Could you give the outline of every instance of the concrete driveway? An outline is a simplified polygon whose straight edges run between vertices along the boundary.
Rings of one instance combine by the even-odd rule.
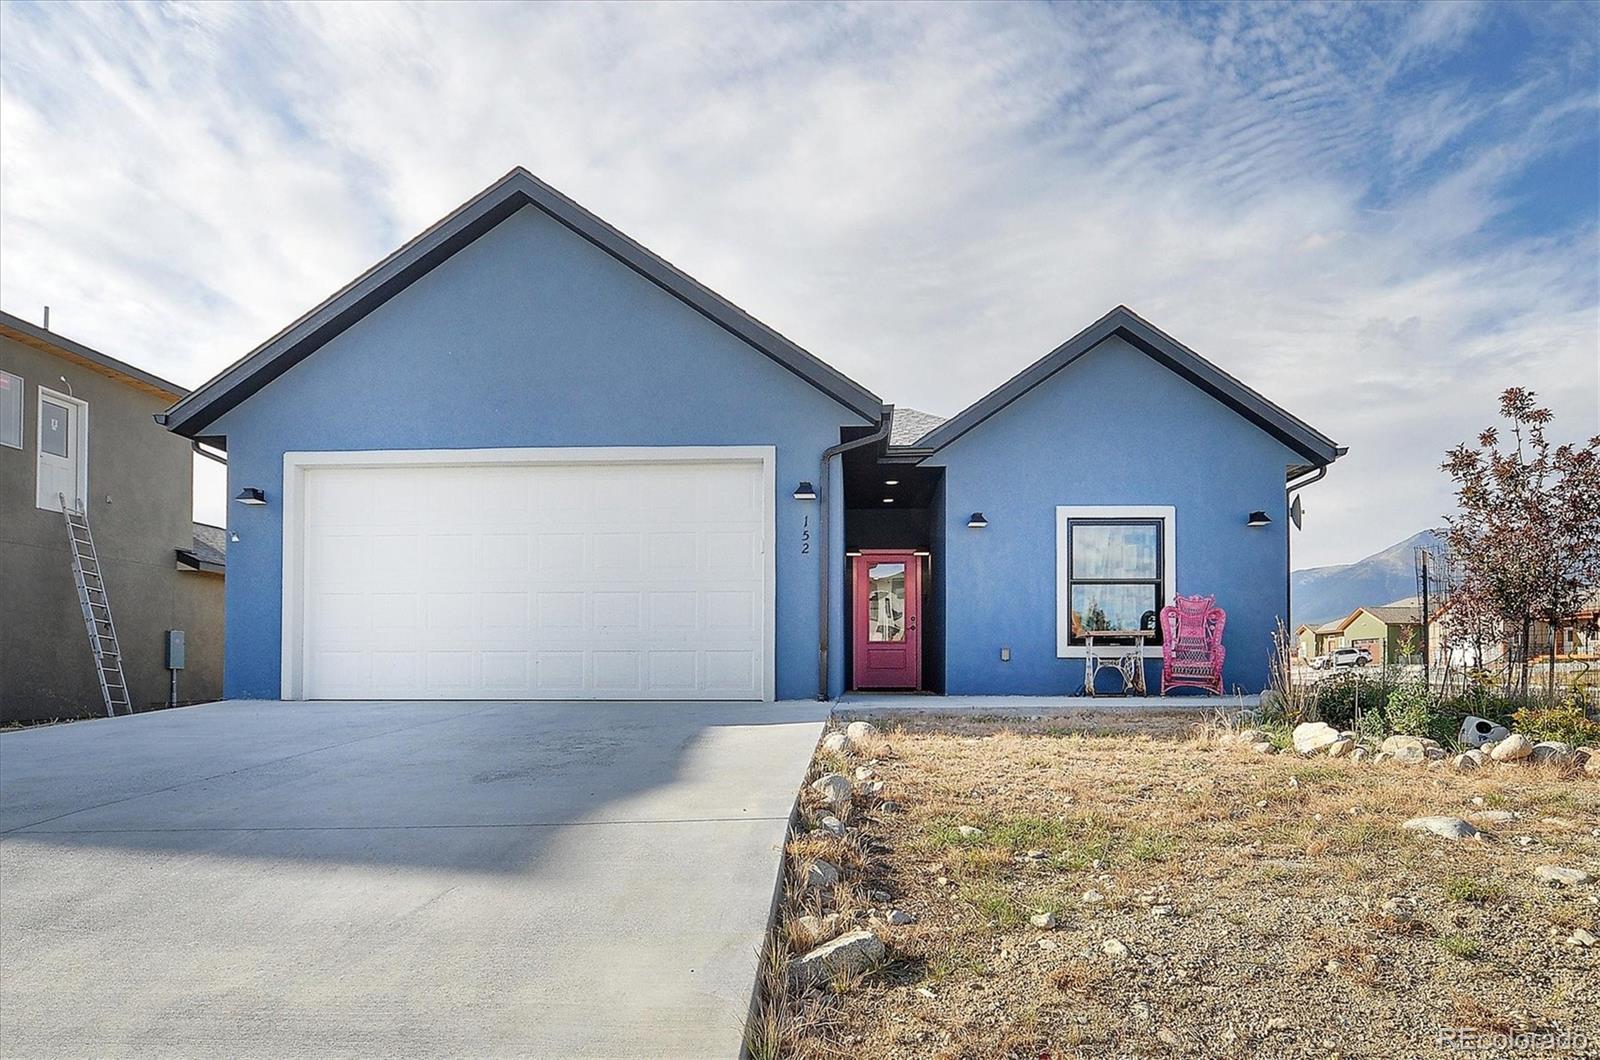
[[[736,1056],[792,803],[826,713],[818,704],[337,703],[233,702],[0,735],[0,1055]]]

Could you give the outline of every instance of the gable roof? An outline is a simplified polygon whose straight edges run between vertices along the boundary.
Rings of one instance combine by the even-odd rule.
[[[181,434],[194,437],[221,416],[520,209],[532,205],[868,421],[878,422],[883,406],[878,397],[543,182],[519,166],[169,409],[158,421]]]
[[[1326,466],[1348,451],[1123,306],[1119,306],[984,397],[919,440],[913,448],[932,452],[947,446],[1109,338],[1118,336],[1219,400],[1306,458],[1312,467]]]
[[[916,409],[902,406],[894,406],[889,437],[889,445],[897,447],[912,447],[930,431],[946,422],[945,418]]]
[[[188,549],[176,549],[178,565],[184,569],[211,573],[224,573],[226,566],[226,528],[194,521],[192,547]]]
[[[1413,606],[1380,606],[1358,608],[1358,611],[1364,611],[1387,625],[1421,624],[1420,608]]]
[[[179,400],[190,394],[187,389],[153,374],[0,310],[0,334],[29,347],[60,358],[96,373],[129,385],[143,392],[170,400]]]

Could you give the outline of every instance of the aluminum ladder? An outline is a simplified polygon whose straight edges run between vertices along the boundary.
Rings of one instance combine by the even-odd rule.
[[[100,564],[86,513],[68,504],[63,494],[58,494],[68,533],[75,583],[107,716],[133,713],[122,663],[122,657]]]

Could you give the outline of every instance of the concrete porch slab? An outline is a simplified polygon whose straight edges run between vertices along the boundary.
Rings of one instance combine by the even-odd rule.
[[[843,719],[901,713],[1030,718],[1069,717],[1089,713],[1191,712],[1197,717],[1218,710],[1233,712],[1260,707],[1260,694],[1219,697],[1197,695],[1125,697],[1112,695],[1086,696],[945,696],[926,694],[906,694],[850,692],[836,700],[833,706],[834,717]]]

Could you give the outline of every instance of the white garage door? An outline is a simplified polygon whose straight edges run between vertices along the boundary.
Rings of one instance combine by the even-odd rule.
[[[505,463],[432,466],[306,466],[298,483],[303,513],[301,691],[306,698],[604,699],[770,699],[770,488],[762,461],[649,460],[643,463]]]

